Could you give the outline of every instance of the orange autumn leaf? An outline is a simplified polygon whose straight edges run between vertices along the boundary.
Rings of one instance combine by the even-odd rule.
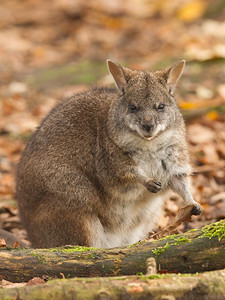
[[[219,117],[219,115],[217,111],[213,110],[211,111],[206,114],[206,118],[210,120],[217,120]]]
[[[15,241],[13,245],[13,248],[21,247],[20,243],[17,241]]]
[[[194,0],[185,3],[181,6],[177,12],[177,17],[182,21],[186,22],[190,22],[202,17],[203,16],[205,12],[207,7],[205,2],[200,0]]]
[[[188,110],[196,109],[207,108],[212,108],[212,101],[210,100],[204,100],[188,101],[181,101],[183,100],[179,101],[179,105],[181,109]],[[214,105],[219,105],[217,104],[221,103],[215,100],[213,102]],[[216,111],[213,112],[216,113]],[[214,115],[215,117],[215,114]]]
[[[196,109],[200,107],[199,103],[195,102],[191,102],[181,101],[179,102],[179,106],[183,109],[189,110],[194,109]]]

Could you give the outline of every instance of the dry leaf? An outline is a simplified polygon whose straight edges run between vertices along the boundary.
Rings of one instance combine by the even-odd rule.
[[[5,240],[0,238],[0,248],[2,248],[6,247],[6,243]]]
[[[182,222],[186,222],[191,220],[192,213],[191,212],[194,206],[195,205],[187,205],[187,206],[180,208],[178,212],[177,216],[175,220],[176,220],[176,224],[180,225]]]
[[[196,93],[199,98],[207,99],[211,99],[214,95],[214,94],[213,90],[210,89],[203,86],[198,86],[196,90]]]
[[[202,146],[202,150],[204,154],[204,158],[205,164],[218,164],[219,160],[219,156],[218,155],[215,147],[214,144],[210,143],[208,143],[203,145]]]
[[[119,1],[108,1],[57,0],[52,2],[52,10],[48,9],[48,1],[25,1],[13,0],[0,5],[1,22],[0,42],[1,46],[0,57],[1,62],[0,85],[1,98],[0,103],[0,217],[3,228],[21,231],[18,221],[9,217],[13,215],[9,210],[14,197],[15,182],[12,175],[28,136],[40,122],[40,118],[45,116],[57,101],[87,88],[86,78],[92,69],[88,65],[94,59],[101,60],[109,54],[118,58],[119,62],[126,61],[135,69],[153,70],[156,65],[166,62],[171,56],[179,58],[182,53],[184,59],[190,59],[177,91],[181,108],[185,110],[186,115],[191,117],[187,124],[190,141],[191,158],[194,169],[199,171],[194,178],[194,198],[203,204],[205,210],[201,216],[193,220],[188,226],[194,228],[199,228],[214,218],[224,217],[223,200],[225,170],[224,166],[225,152],[224,107],[225,92],[223,60],[218,63],[214,58],[225,57],[225,22],[221,11],[214,13],[216,2],[200,0],[165,0],[151,1],[141,0]],[[162,228],[166,228],[179,207],[179,199],[165,206],[165,213],[158,223]],[[77,75],[70,63],[74,57],[86,62],[80,65]],[[99,85],[108,85],[110,76],[103,80],[99,72],[100,79],[96,76]],[[94,71],[97,75],[101,68],[101,63],[95,66]],[[191,22],[188,26],[182,26],[182,22]],[[208,59],[212,60],[210,64],[203,62]],[[192,115],[195,119],[195,124],[191,123]],[[179,231],[186,227],[180,225]],[[75,80],[67,81],[71,76]],[[151,32],[150,36],[145,32]]]
[[[206,118],[209,120],[218,120],[219,118],[219,113],[215,110],[213,110],[211,111],[206,114]]]
[[[14,283],[3,279],[1,283],[1,286],[4,288],[16,288],[24,286],[26,283],[22,282],[23,283]],[[21,299],[19,298],[14,298],[17,299]]]
[[[17,241],[15,241],[13,245],[13,248],[20,247],[21,247],[20,243]]]
[[[212,197],[211,197],[210,201],[214,203],[214,204],[219,201],[225,201],[225,191],[224,191],[222,192],[221,192],[217,194]]]
[[[222,84],[218,86],[217,89],[219,95],[225,100],[225,84]]]
[[[196,109],[200,107],[202,107],[202,103],[198,104],[200,103],[195,101],[194,102],[190,101],[179,101],[179,105],[182,109],[187,110],[191,110]]]
[[[206,8],[206,4],[204,1],[198,0],[195,0],[191,1],[185,1],[178,11],[177,13],[177,17],[181,20],[187,22],[189,22],[197,19],[201,17],[202,17],[205,12]]]
[[[203,126],[199,124],[191,124],[188,128],[188,137],[191,143],[196,144],[203,143],[207,143],[207,142],[211,143],[213,140],[215,136],[213,130],[205,126]]]
[[[9,281],[2,279],[1,283],[1,287],[2,286],[12,285],[13,283]]]
[[[35,277],[33,278],[26,283],[26,285],[31,286],[29,285],[33,285],[44,284],[45,282],[42,278],[38,277]]]
[[[162,230],[151,236],[149,237],[155,239],[159,239],[163,237],[164,236],[169,235],[175,233],[175,232],[177,228],[182,222],[186,222],[191,220],[192,213],[191,212],[194,206],[195,205],[189,205],[179,209],[178,213],[174,222]]]

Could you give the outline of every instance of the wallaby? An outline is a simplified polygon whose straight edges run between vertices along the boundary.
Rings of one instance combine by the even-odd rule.
[[[108,59],[108,68],[115,81],[117,89],[107,88],[98,88],[74,95],[56,106],[43,121],[31,138],[24,151],[18,167],[16,179],[16,197],[18,201],[20,215],[33,247],[52,247],[66,245],[81,245],[105,248],[124,246],[138,241],[147,237],[159,218],[167,192],[171,189],[182,197],[185,203],[194,205],[192,213],[196,215],[201,214],[201,207],[193,198],[190,191],[189,175],[191,174],[184,121],[173,95],[176,84],[184,68],[185,60],[161,71],[147,72],[131,70]]]

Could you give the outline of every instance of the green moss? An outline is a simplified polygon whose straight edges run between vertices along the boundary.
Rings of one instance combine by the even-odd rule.
[[[180,273],[177,274],[173,273],[157,274],[147,275],[143,275],[140,273],[136,275],[142,275],[138,278],[142,280],[155,279],[159,279],[170,278],[174,278],[174,276],[181,277],[195,277],[199,275],[199,273],[197,272],[193,274],[189,273],[182,274]]]
[[[148,279],[161,279],[165,278],[165,274],[155,274],[147,276]]]
[[[88,257],[88,258],[93,259],[95,259],[95,253],[91,253]]]
[[[146,281],[150,279],[150,280],[155,279],[163,279],[163,278],[171,276],[171,274],[158,274],[148,275],[144,275],[140,272],[136,274],[141,276],[137,279],[143,280],[141,281]]]
[[[222,238],[225,238],[225,220],[221,220],[221,221],[207,225],[201,229],[202,233],[200,237],[208,237],[210,239],[214,237],[218,237],[219,242]]]
[[[180,235],[170,235],[172,236],[168,236],[167,238],[172,239],[175,241],[171,243],[167,242],[165,246],[163,247],[159,247],[153,250],[152,249],[153,254],[157,257],[165,252],[170,246],[175,245],[175,246],[191,242],[191,240],[190,239],[185,237],[181,237]]]
[[[139,241],[135,243],[127,246],[127,248],[132,248],[136,246],[141,245],[147,242],[145,241]]]
[[[194,277],[199,275],[199,273],[197,272],[195,273],[178,273],[177,276],[182,277]]]
[[[173,245],[179,245],[191,242],[191,240],[187,238],[183,237],[179,237],[181,238],[176,239],[174,243],[170,244]]]
[[[188,233],[198,231],[198,229],[192,229],[188,231]]]
[[[132,244],[127,246],[127,248],[132,248],[136,246],[139,242]]]
[[[143,273],[141,272],[139,272],[135,275],[143,275]]]
[[[31,253],[31,256],[36,257],[40,263],[44,264],[48,264],[47,263],[45,260],[44,256],[40,254],[36,253]]]
[[[175,236],[179,236],[177,234],[173,234],[173,235],[166,236],[158,240],[165,240],[170,239],[174,239],[177,237]]]
[[[175,234],[167,236],[166,236],[158,240],[162,241],[160,240],[166,240],[171,239],[176,240],[176,241],[180,239],[180,236],[183,236],[180,234]],[[187,232],[188,233],[194,232],[199,230],[197,229],[193,229]]]
[[[17,248],[14,248],[10,246],[6,246],[4,249],[4,250],[11,251],[15,250]]]
[[[96,248],[92,247],[76,246],[72,247],[67,247],[59,248],[58,251],[60,251],[64,253],[71,253],[78,252],[82,252],[82,253],[90,251],[97,250]]]
[[[152,249],[153,254],[157,257],[165,252],[170,246],[168,242],[167,242],[165,246],[163,247],[159,247],[153,250]]]

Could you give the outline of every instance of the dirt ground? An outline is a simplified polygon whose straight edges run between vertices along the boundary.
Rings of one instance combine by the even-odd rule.
[[[97,86],[113,84],[104,62],[107,58],[111,58],[131,68],[153,70],[164,67],[182,59],[187,59],[187,65],[182,79],[177,89],[176,97],[186,120],[189,145],[194,172],[192,177],[194,198],[203,206],[203,214],[192,218],[192,222],[182,224],[179,228],[179,233],[194,228],[225,218],[225,116],[225,14],[224,1],[220,0],[170,0],[148,1],[143,0],[109,1],[54,0],[50,2],[42,0],[10,1],[2,0],[0,8],[0,180],[0,227],[26,239],[26,234],[20,223],[14,194],[15,186],[14,175],[16,166],[26,142],[41,120],[57,102],[73,93]],[[163,228],[171,222],[182,202],[176,194],[166,201],[164,213],[159,223],[159,228]]]

